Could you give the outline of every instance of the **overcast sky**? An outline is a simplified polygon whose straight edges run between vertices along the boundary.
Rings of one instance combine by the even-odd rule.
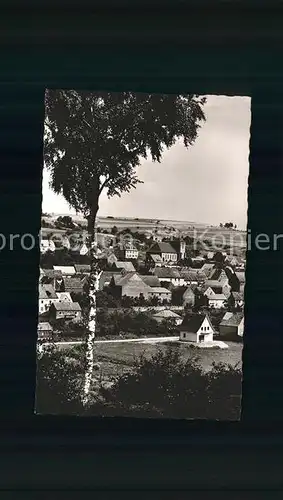
[[[180,143],[165,151],[161,163],[154,163],[149,160],[143,161],[138,170],[139,177],[144,183],[139,185],[129,193],[122,194],[121,198],[116,197],[109,200],[105,194],[101,194],[99,215],[104,215],[183,220],[217,225],[221,222],[232,222],[242,229],[246,229],[247,217],[247,194],[249,163],[250,115],[251,98],[244,97],[208,96],[204,109],[207,120],[202,126],[195,144],[187,149]],[[49,187],[49,174],[44,170],[43,177],[43,199],[42,208],[43,212],[64,213],[74,213],[62,197],[54,194]]]

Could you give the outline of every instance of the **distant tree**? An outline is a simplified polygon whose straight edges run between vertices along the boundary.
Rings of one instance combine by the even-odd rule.
[[[220,225],[221,229],[223,226],[223,224],[221,222]]]
[[[203,294],[200,290],[196,289],[194,293],[195,293],[194,310],[195,311],[197,312],[203,309],[203,308],[207,308],[209,303],[208,298],[207,296]]]
[[[114,236],[115,235],[118,233],[118,229],[117,226],[113,226],[111,230],[111,232]]]
[[[220,263],[218,264],[223,264],[225,260],[225,257],[221,251],[216,251],[214,255],[214,258],[215,262]]]
[[[96,296],[99,280],[99,262],[97,257],[96,218],[99,207],[99,198],[105,188],[109,197],[130,191],[140,182],[136,174],[135,168],[140,165],[141,158],[147,158],[150,153],[153,161],[160,161],[164,147],[169,148],[175,144],[176,140],[182,138],[186,147],[193,144],[197,137],[200,124],[206,119],[202,109],[206,99],[193,94],[171,95],[162,95],[126,92],[117,93],[101,92],[89,92],[66,90],[47,90],[45,100],[46,112],[44,145],[45,149],[45,163],[51,174],[51,186],[55,193],[63,195],[69,204],[78,212],[82,212],[88,221],[89,242],[91,254],[91,272],[89,282],[89,315],[88,328],[89,334],[86,347],[86,366],[84,390],[82,395],[84,403],[87,404],[93,369],[93,344],[96,322]]]

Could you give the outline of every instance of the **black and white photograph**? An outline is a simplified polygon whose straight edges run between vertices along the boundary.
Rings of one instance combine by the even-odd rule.
[[[181,94],[59,90],[45,90],[44,144],[38,297],[37,366],[35,413],[41,415],[64,415],[177,419],[239,420],[241,415],[242,355],[244,334],[245,272],[249,241],[247,223],[251,98],[239,96]]]

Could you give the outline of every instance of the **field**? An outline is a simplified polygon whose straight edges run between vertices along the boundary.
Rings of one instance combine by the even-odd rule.
[[[190,236],[196,239],[201,238],[202,241],[207,241],[211,242],[215,245],[222,245],[230,246],[234,248],[243,249],[246,247],[246,232],[233,229],[222,228],[205,224],[186,221],[170,220],[162,220],[138,218],[116,217],[102,217],[98,217],[97,224],[100,228],[110,230],[115,225],[120,230],[128,228],[136,232],[142,232],[147,231],[152,232],[157,229],[161,234],[174,236],[175,229],[175,235]],[[80,216],[72,215],[73,221],[82,224],[86,224],[86,221]],[[49,217],[43,217],[46,222],[54,223],[59,214],[53,215]],[[59,234],[65,232],[62,230],[43,228],[43,231],[47,233],[53,232]]]
[[[118,343],[95,344],[95,358],[101,363],[103,379],[113,376],[119,376],[126,372],[131,370],[133,366],[135,358],[143,354],[148,357],[154,355],[158,350],[167,348],[162,344],[154,345],[135,342],[125,343]],[[211,369],[213,362],[220,362],[234,366],[238,363],[241,364],[242,348],[242,343],[227,342],[229,349],[193,349],[186,345],[182,344],[180,348],[182,357],[185,360],[197,356],[201,357],[199,361],[204,371]]]

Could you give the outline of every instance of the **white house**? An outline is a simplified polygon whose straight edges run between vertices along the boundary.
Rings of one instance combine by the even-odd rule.
[[[146,259],[149,260],[152,254],[153,255],[159,255],[164,263],[177,263],[178,258],[178,254],[177,252],[172,246],[169,242],[155,242],[146,254]]]
[[[225,307],[225,303],[227,300],[226,296],[223,294],[214,294],[213,296],[209,296],[208,299],[208,301],[209,307],[217,309],[218,307],[219,309]]]
[[[204,314],[196,314],[192,316],[186,316],[181,324],[178,328],[180,335],[180,340],[194,342],[198,343],[203,342],[209,342],[213,341],[214,330],[210,320],[208,316]]]

